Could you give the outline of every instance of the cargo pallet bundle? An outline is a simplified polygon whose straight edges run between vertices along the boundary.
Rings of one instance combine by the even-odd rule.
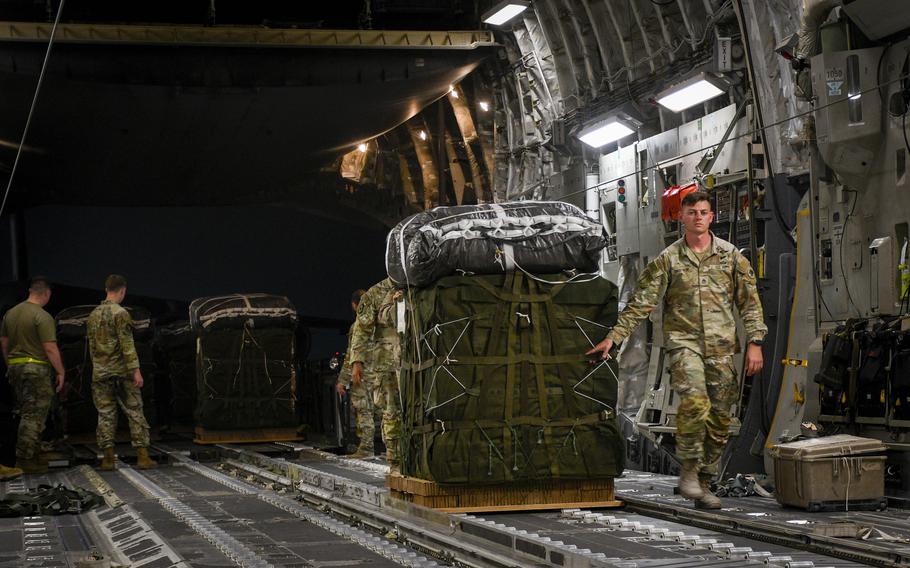
[[[525,208],[527,220],[508,220],[510,203],[494,214],[498,237],[510,236],[511,267],[485,262],[451,244],[451,239],[437,233],[438,242],[412,240],[413,247],[401,238],[409,229],[396,227],[399,244],[389,249],[404,252],[397,263],[389,256],[389,273],[410,281],[418,266],[437,279],[421,288],[409,287],[405,295],[401,377],[402,422],[401,475],[388,478],[392,495],[417,504],[457,512],[617,506],[612,479],[623,472],[625,451],[616,418],[617,368],[615,361],[592,360],[583,354],[605,335],[617,318],[617,288],[597,274],[602,229],[568,204],[548,203]],[[451,225],[479,256],[505,249],[505,242],[475,235],[470,224]],[[488,274],[446,276],[460,268],[455,264],[441,271],[423,261],[437,256],[440,243],[464,265]],[[488,226],[490,206],[481,206],[478,214]],[[534,275],[525,266],[548,269],[549,273]],[[431,213],[442,219],[447,213],[434,209]],[[465,209],[458,216],[469,219],[473,214]]]
[[[92,364],[86,336],[88,317],[97,305],[80,305],[61,310],[56,317],[58,341],[66,372],[66,393],[64,398],[55,397],[48,426],[52,430],[64,430],[71,441],[93,441],[97,424],[97,414],[92,395]],[[156,391],[155,387],[156,367],[153,351],[154,327],[148,310],[138,307],[126,307],[133,321],[133,338],[145,383],[141,391],[146,419],[153,430],[157,425],[155,406]],[[128,441],[127,422],[122,416],[118,423],[118,441]]]
[[[298,423],[296,411],[296,373],[295,332],[298,316],[288,298],[265,294],[234,294],[232,295],[195,299],[190,306],[190,324],[196,336],[196,379],[195,442],[205,444],[236,442],[287,441],[298,439]]]
[[[162,367],[160,376],[170,384],[170,396],[167,402],[169,413],[170,425],[192,425],[197,398],[195,361],[196,357],[196,337],[188,321],[179,321],[157,328],[155,345]]]

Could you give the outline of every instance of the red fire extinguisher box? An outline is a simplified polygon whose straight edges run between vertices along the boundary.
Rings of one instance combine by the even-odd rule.
[[[697,190],[697,183],[692,183],[684,186],[675,185],[668,188],[663,192],[662,199],[662,218],[664,221],[679,220],[681,212],[682,201],[685,196]]]

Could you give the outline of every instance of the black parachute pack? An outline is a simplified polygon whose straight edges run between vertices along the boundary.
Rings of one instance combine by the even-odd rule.
[[[423,287],[442,277],[457,274],[493,274],[517,271],[548,274],[569,270],[585,273],[596,272],[607,241],[603,226],[585,215],[581,209],[568,203],[527,201],[511,203],[440,207],[408,217],[397,225],[388,236],[386,254],[386,268],[391,279],[400,287]]]
[[[864,320],[848,320],[845,324],[837,327],[832,333],[828,335],[824,346],[820,368],[814,379],[817,384],[834,389],[844,389],[848,381],[848,372],[853,356],[853,333],[860,330],[864,324]]]
[[[286,297],[264,294],[235,294],[227,296],[196,299],[190,305],[190,324],[197,338],[196,367],[197,401],[195,413],[196,425],[206,429],[219,430],[289,427],[297,426],[296,401],[296,345],[295,332],[298,316],[294,307]]]
[[[617,286],[600,277],[581,282],[548,284],[518,272],[508,274],[446,277],[423,289],[410,289],[406,299],[407,331],[402,342],[403,356],[400,384],[402,403],[402,474],[446,484],[489,484],[550,479],[591,479],[617,476],[623,471],[625,448],[616,423],[617,370],[615,361],[590,361],[584,354],[614,326],[617,315]],[[547,275],[556,281],[560,275]]]
[[[59,484],[54,486],[46,485],[40,485],[34,489],[30,489],[25,493],[7,493],[0,501],[0,518],[22,517],[46,515],[79,514],[104,503],[103,497],[90,491],[79,488],[69,488]]]

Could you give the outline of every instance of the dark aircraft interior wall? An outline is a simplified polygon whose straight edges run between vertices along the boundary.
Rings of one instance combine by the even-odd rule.
[[[385,276],[382,263],[386,231],[379,225],[372,229],[282,206],[166,208],[121,208],[45,206],[25,210],[24,218],[29,274],[42,274],[61,284],[100,289],[107,274],[115,272],[127,275],[130,293],[153,297],[188,301],[197,297],[236,292],[264,292],[288,296],[302,316],[351,321],[349,300],[352,289],[368,287]],[[323,358],[344,347],[346,338],[336,330],[314,330],[310,358]],[[6,282],[12,277],[9,265],[10,231],[5,220],[0,237],[4,260],[0,275]]]

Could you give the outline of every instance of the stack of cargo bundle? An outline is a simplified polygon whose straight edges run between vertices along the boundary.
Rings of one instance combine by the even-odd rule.
[[[162,368],[161,376],[170,385],[170,399],[168,403],[170,424],[193,425],[196,400],[196,337],[188,321],[179,321],[156,328],[156,347]]]
[[[282,440],[295,439],[297,422],[296,411],[295,332],[298,316],[288,298],[264,294],[235,294],[194,300],[190,306],[190,324],[197,338],[196,369],[197,401],[195,414],[197,441],[207,443],[235,440]]]
[[[92,396],[92,364],[86,336],[88,318],[96,305],[83,305],[62,309],[56,317],[58,342],[65,368],[67,385],[65,399],[61,406],[67,434],[71,436],[93,434],[97,424],[97,413]],[[155,381],[156,367],[153,352],[154,327],[148,310],[137,307],[126,307],[133,321],[133,338],[144,380],[142,393],[145,416],[150,426],[157,426],[155,408]],[[121,430],[126,430],[128,423],[124,418],[118,421]]]
[[[389,276],[407,290],[400,382],[402,405],[401,474],[388,480],[394,495],[412,502],[450,510],[479,510],[513,504],[564,505],[571,503],[614,505],[612,479],[624,470],[624,447],[616,422],[617,370],[615,361],[592,361],[584,353],[603,337],[617,318],[617,287],[599,275],[600,253],[607,243],[601,226],[572,205],[556,202],[524,202],[512,204],[438,208],[405,220],[390,233],[386,259]]]

